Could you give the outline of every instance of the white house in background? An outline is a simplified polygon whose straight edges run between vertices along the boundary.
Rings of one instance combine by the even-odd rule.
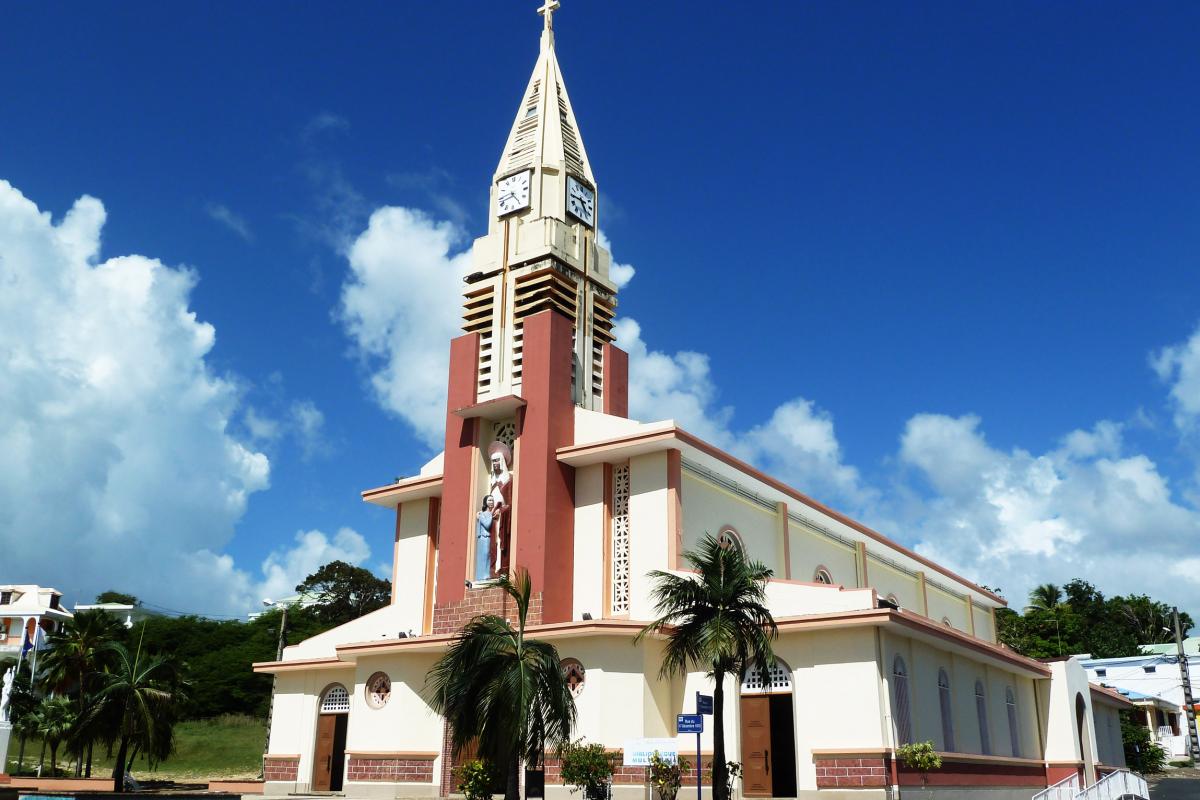
[[[55,632],[67,620],[74,616],[62,603],[62,593],[53,588],[27,584],[2,584],[0,588],[0,655],[14,655],[19,653],[27,641],[34,643],[39,650],[46,646],[46,634]],[[34,631],[41,631],[36,637]]]
[[[1142,712],[1154,739],[1167,750],[1169,755],[1183,757],[1188,754],[1187,739],[1187,722],[1184,706],[1184,695],[1179,666],[1176,644],[1143,646],[1144,650],[1154,650],[1143,655],[1101,659],[1080,657],[1080,662],[1091,682],[1113,688],[1131,700]],[[1194,698],[1200,688],[1200,638],[1194,636],[1184,642]]]
[[[617,291],[598,229],[601,199],[556,55],[548,1],[538,57],[490,186],[489,231],[474,243],[463,299],[463,335],[451,340],[444,450],[413,477],[363,492],[395,539],[391,604],[284,650],[283,659],[254,666],[276,677],[270,742],[264,762],[267,795],[339,791],[351,798],[445,797],[455,789],[446,727],[422,694],[426,673],[473,615],[513,611],[490,577],[513,566],[527,570],[534,588],[529,634],[555,644],[576,697],[579,735],[622,754],[646,738],[675,737],[677,713],[694,712],[696,692],[713,688],[703,669],[678,678],[660,678],[663,638],[633,639],[654,614],[654,570],[691,575],[684,556],[707,532],[774,570],[766,598],[780,629],[774,660],[725,685],[725,732],[729,758],[743,763],[742,796],[882,800],[902,792],[957,799],[1026,800],[1047,785],[1076,774],[1087,784],[1124,763],[1115,711],[1130,701],[1089,682],[1077,659],[1042,664],[998,644],[994,612],[1006,604],[997,594],[819,502],[667,420],[641,422],[628,418],[628,356],[613,344]],[[922,776],[898,761],[900,744],[930,740],[945,760],[922,793]],[[615,774],[614,798],[636,800],[648,796],[645,768],[628,764]],[[663,146],[663,202],[685,129],[648,135]],[[547,798],[568,798],[555,757],[547,754],[545,777]],[[764,341],[755,357],[774,370],[786,343]],[[711,308],[686,309],[691,318],[721,320],[720,287]],[[648,74],[638,90],[671,91]],[[766,300],[784,314],[788,299],[777,292]],[[700,748],[712,756],[711,717]],[[743,263],[754,263],[754,240],[747,236]],[[580,61],[602,68],[606,60],[579,54]],[[720,226],[721,220],[700,220],[695,230]],[[752,280],[742,268],[730,280]]]
[[[159,616],[156,612],[150,611],[139,605],[113,602],[104,603],[76,604],[74,608],[75,613],[86,611],[104,611],[121,621],[126,628],[132,628],[134,624],[148,617]]]

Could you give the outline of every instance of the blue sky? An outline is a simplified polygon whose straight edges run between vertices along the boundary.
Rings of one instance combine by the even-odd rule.
[[[601,193],[601,222],[617,260],[637,268],[620,301],[629,345],[649,385],[667,377],[696,411],[680,420],[814,493],[1020,599],[1031,581],[1092,577],[1105,592],[1142,591],[1200,610],[1200,455],[1194,423],[1200,414],[1199,158],[1199,11],[1193,4],[873,3],[755,5],[565,1],[556,18],[558,54]],[[25,454],[0,481],[0,497],[26,508],[0,515],[0,537],[19,554],[4,579],[57,584],[73,601],[112,583],[172,609],[233,614],[258,592],[278,590],[320,555],[344,555],[374,568],[390,559],[390,520],[357,493],[414,471],[433,453],[402,409],[370,388],[384,364],[403,368],[406,354],[389,345],[371,352],[342,301],[346,285],[376,286],[353,269],[350,252],[379,208],[422,211],[378,246],[405,251],[408,236],[440,229],[449,245],[445,265],[487,227],[487,187],[537,52],[537,2],[426,3],[19,6],[7,9],[0,55],[0,178],[58,224],[83,194],[98,199],[106,213],[92,265],[126,254],[158,260],[166,277],[190,268],[195,287],[175,286],[163,308],[186,308],[216,333],[211,350],[178,352],[175,337],[136,341],[120,304],[53,300],[63,287],[11,279],[13,308],[48,307],[38,323],[0,325],[0,354],[36,350],[59,333],[54,315],[93,316],[126,366],[179,359],[220,384],[211,405],[147,429],[119,402],[64,411],[54,426],[35,400],[47,376],[2,366],[26,400],[0,404],[0,422],[28,433]],[[128,437],[161,448],[141,460],[155,480],[112,476]],[[147,379],[136,406],[181,403],[180,384]],[[8,207],[10,263],[30,225],[29,209]],[[678,415],[679,395],[648,395],[638,411]],[[270,462],[246,471],[224,455],[232,442]],[[161,581],[200,550],[213,570]],[[96,386],[55,376],[55,391],[76,402]],[[437,255],[399,267],[390,286],[438,264]],[[1009,534],[1026,544],[995,557],[979,554]],[[420,327],[426,308],[401,302],[393,313]],[[1152,559],[1138,548],[1159,538],[1168,544]],[[79,508],[45,520],[44,507]],[[124,416],[106,428],[103,408]]]

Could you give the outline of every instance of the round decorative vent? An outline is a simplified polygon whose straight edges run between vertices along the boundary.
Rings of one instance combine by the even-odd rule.
[[[573,696],[577,697],[582,693],[586,679],[586,672],[581,662],[573,658],[563,659],[561,664],[567,683]]]
[[[375,672],[368,680],[365,687],[367,705],[374,709],[384,708],[390,698],[391,688],[391,682],[389,676],[383,672]]]

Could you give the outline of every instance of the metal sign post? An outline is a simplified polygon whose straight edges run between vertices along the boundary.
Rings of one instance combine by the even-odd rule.
[[[697,690],[696,699],[697,714],[702,715],[713,715],[713,696],[705,695]],[[699,733],[697,735],[697,777],[698,795],[697,800],[701,800],[700,793],[700,789],[702,782],[702,758]]]
[[[701,737],[704,727],[704,719],[702,714],[678,714],[677,719],[677,734],[690,733],[696,733],[697,751],[697,800],[701,800],[702,784],[701,755]]]

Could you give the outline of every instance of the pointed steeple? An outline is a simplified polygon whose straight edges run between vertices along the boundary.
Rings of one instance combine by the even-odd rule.
[[[617,288],[610,276],[611,256],[598,242],[597,188],[556,56],[552,15],[559,5],[558,0],[547,0],[539,10],[544,19],[539,54],[494,176],[490,192],[488,233],[476,241],[472,253],[473,271],[465,278],[463,330],[480,335],[477,399],[498,400],[522,393],[524,373],[524,321],[544,311],[551,311],[568,319],[572,338],[571,388],[576,404],[595,411],[604,408],[605,348],[612,342]]]
[[[552,14],[559,6],[558,0],[549,0],[538,10],[545,20],[540,43],[540,52],[517,113],[496,171],[496,179],[527,168],[544,166],[573,173],[594,185],[594,179],[555,52]]]

